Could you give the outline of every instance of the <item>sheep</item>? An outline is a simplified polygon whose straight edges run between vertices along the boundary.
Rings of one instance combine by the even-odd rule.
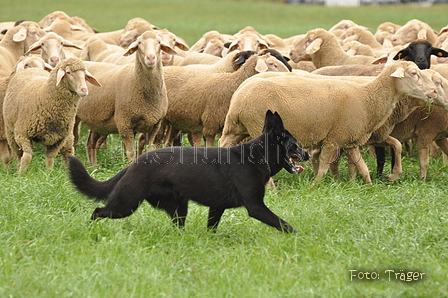
[[[345,52],[350,56],[360,55],[367,56],[375,57],[375,54],[371,47],[365,44],[361,43],[357,41],[350,41],[345,43],[342,47]]]
[[[70,57],[74,57],[74,55],[70,53],[66,53],[64,50],[64,47],[69,47],[77,49],[82,51],[82,48],[56,34],[56,33],[52,32],[48,33],[38,41],[31,45],[27,52],[23,55],[27,55],[33,51],[41,50],[41,56],[44,61],[49,64],[53,67],[60,61]]]
[[[409,117],[415,110],[428,106],[419,99],[406,96],[396,104],[392,113],[381,127],[374,132],[372,134],[369,140],[365,145],[373,145],[377,147],[382,146],[391,146],[393,150],[394,161],[392,169],[392,173],[387,177],[390,182],[397,180],[402,172],[401,157],[402,147],[400,142],[395,138],[391,136],[391,134],[395,126]],[[435,71],[430,69],[422,70],[429,75],[437,88],[437,97],[434,101],[434,104],[448,111],[448,81]],[[377,176],[381,175],[384,167],[384,160],[378,160]],[[353,165],[349,165],[349,169],[353,168]],[[352,169],[350,172],[355,173]],[[380,154],[384,154],[382,151]]]
[[[434,31],[428,24],[416,19],[414,19],[409,21],[395,32],[391,39],[393,46],[400,45],[404,45],[413,41],[417,39],[423,39],[428,41],[432,44],[438,44],[438,36]]]
[[[86,70],[82,61],[77,58],[70,58],[59,62],[49,75],[46,71],[36,68],[28,68],[14,74],[11,78],[4,97],[3,114],[5,125],[5,131],[8,143],[12,150],[19,160],[19,174],[25,173],[31,161],[33,152],[32,142],[41,143],[45,146],[46,165],[50,170],[54,164],[54,159],[59,152],[64,156],[74,154],[73,141],[73,130],[77,106],[80,99],[88,94],[86,80],[96,86],[100,86],[99,82]]]
[[[426,178],[429,165],[429,148],[434,140],[446,155],[448,152],[448,112],[440,107],[431,107],[431,111],[427,108],[419,109],[413,112],[407,119],[396,125],[390,135],[395,138],[400,142],[405,142],[411,139],[415,139],[415,143],[418,149],[420,168],[420,179],[424,180]]]
[[[237,38],[230,43],[228,49],[227,54],[237,49],[242,51],[249,50],[255,51],[257,52],[263,49],[265,49],[269,48],[269,44],[258,34],[255,33],[251,31],[246,31],[243,33],[238,35]]]
[[[161,29],[163,30],[157,30],[156,33],[160,36],[163,41],[169,45],[174,49],[176,47],[182,51],[188,51],[189,49],[188,45],[182,39],[178,37],[173,33],[166,29]],[[163,66],[169,66],[174,64],[174,59],[175,55],[171,55],[164,52],[162,52],[162,60]],[[176,53],[184,56],[186,55],[181,52]]]
[[[385,49],[376,39],[374,35],[367,28],[359,26],[353,26],[355,27],[348,28],[346,31],[344,42],[353,41],[358,41],[363,44],[370,46],[376,53],[380,53],[383,54]]]
[[[201,146],[201,140],[203,135],[207,146],[213,146],[214,142],[215,136],[221,132],[231,97],[233,93],[242,82],[249,77],[261,72],[270,71],[275,71],[288,72],[289,70],[284,63],[279,61],[268,52],[258,55],[252,51],[243,51],[235,55],[233,64],[240,65],[239,69],[232,73],[226,72],[217,72],[216,68],[212,71],[202,71],[201,68],[189,67],[170,67],[165,69],[165,80],[167,88],[169,101],[168,110],[165,118],[165,122],[176,130],[186,133],[192,133],[192,141],[194,146]],[[166,143],[172,143],[172,136],[170,136]],[[141,147],[144,142],[140,139]]]
[[[195,52],[191,52],[176,65],[178,66],[185,66],[194,64],[211,65],[217,63],[223,59],[218,56],[214,55],[205,53]]]
[[[81,101],[78,108],[77,117],[92,131],[103,135],[118,134],[122,139],[128,160],[132,161],[135,157],[134,142],[134,132],[140,132],[157,131],[160,122],[166,113],[168,106],[161,56],[161,50],[171,54],[177,53],[155,33],[151,31],[147,31],[140,35],[128,48],[125,55],[136,53],[134,63],[120,66],[99,62],[85,62],[89,69],[102,83],[104,88],[92,91],[88,97]],[[89,163],[96,165],[96,148],[91,149],[92,143],[89,139],[87,143],[87,148],[89,155]]]
[[[386,67],[377,77],[365,84],[360,84],[346,80],[324,79],[312,79],[290,75],[279,76],[266,79],[254,77],[247,80],[239,87],[233,95],[220,140],[220,146],[227,147],[238,142],[247,137],[253,137],[259,134],[263,126],[262,119],[265,110],[269,109],[278,112],[283,115],[285,126],[305,148],[320,147],[321,151],[319,165],[313,185],[322,179],[328,170],[330,164],[335,160],[338,149],[343,148],[349,155],[350,161],[355,163],[358,170],[366,182],[371,183],[369,172],[359,152],[359,146],[365,143],[373,132],[380,127],[391,113],[397,101],[404,95],[408,95],[423,99],[437,97],[436,88],[428,76],[424,73],[412,62],[403,61]]]
[[[349,56],[342,48],[335,35],[321,28],[319,28],[308,31],[304,38],[298,40],[290,52],[290,58],[295,62],[297,62],[307,55],[310,55],[313,62],[316,67],[317,68],[334,65],[361,64],[366,65],[371,64],[375,61],[375,57],[363,56]]]
[[[117,50],[109,48],[106,42],[102,39],[95,35],[87,39],[78,57],[85,61],[93,61],[100,62],[110,55],[117,53]],[[123,50],[120,55],[122,55],[126,52]]]
[[[147,21],[145,19],[136,17],[128,21],[119,39],[119,45],[124,48],[126,48],[132,43],[143,33],[147,31],[151,31],[157,29],[159,29],[158,28]]]
[[[328,31],[331,32],[333,32],[337,30],[343,30],[345,31],[350,28],[355,26],[359,26],[356,23],[350,20],[341,20],[341,21],[332,26]]]
[[[45,63],[42,58],[34,56],[27,56],[29,57],[22,56],[17,63],[13,71],[13,73],[19,72],[25,69],[31,68],[35,67],[49,72],[53,69],[49,64]],[[0,158],[5,168],[13,158],[11,150],[7,142],[4,126],[3,114],[0,112]],[[8,86],[10,80],[11,74],[5,71],[0,71],[0,111],[2,111],[3,107],[3,99],[5,95],[7,86]]]
[[[41,30],[36,22],[27,21],[23,22],[19,25],[9,29],[5,36],[0,42],[0,69],[3,68],[11,72],[16,63],[19,59],[27,50],[33,43],[37,41],[46,34],[42,29]]]
[[[203,52],[204,50],[212,40],[220,41],[224,44],[228,42],[229,40],[222,34],[215,30],[214,30],[204,33],[203,36],[190,48],[189,53],[196,52]],[[221,57],[221,52],[220,55]]]
[[[387,32],[393,34],[400,28],[403,26],[390,22],[384,22],[379,25],[378,26],[375,34],[382,32]]]
[[[391,39],[392,39],[393,34],[385,31],[381,32],[378,32],[374,35],[377,41],[385,48],[392,48],[393,46]]]
[[[52,23],[58,20],[64,20],[68,21],[70,18],[70,16],[66,13],[62,11],[55,11],[51,13],[42,18],[38,23],[38,24],[40,27],[41,28],[45,28],[51,26]]]

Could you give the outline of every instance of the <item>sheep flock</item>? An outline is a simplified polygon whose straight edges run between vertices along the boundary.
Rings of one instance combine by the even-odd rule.
[[[438,30],[415,18],[404,24],[382,23],[374,31],[350,20],[342,20],[329,29],[317,28],[286,38],[271,34],[262,34],[250,25],[232,34],[209,30],[192,45],[166,28],[161,28],[142,18],[133,18],[121,29],[109,32],[99,32],[81,18],[56,10],[38,21],[0,22],[0,92],[2,112],[0,116],[0,157],[5,168],[15,161],[21,175],[25,173],[33,155],[33,144],[40,143],[45,149],[47,167],[52,169],[55,156],[76,155],[75,150],[86,150],[89,163],[94,166],[102,162],[97,156],[98,150],[106,143],[108,134],[117,134],[123,142],[126,157],[131,163],[140,153],[164,146],[182,145],[182,136],[186,135],[191,146],[232,146],[261,134],[265,112],[269,109],[280,113],[287,128],[310,154],[316,184],[329,171],[339,178],[338,161],[347,157],[350,178],[354,180],[358,171],[367,184],[371,183],[370,173],[360,149],[370,147],[377,160],[377,175],[382,175],[385,159],[385,149],[391,147],[392,173],[387,176],[390,181],[398,180],[403,170],[401,166],[402,142],[414,141],[418,149],[421,180],[426,178],[430,156],[439,151],[448,155],[448,27]],[[85,140],[85,149],[77,147],[80,139]],[[88,135],[82,135],[81,124],[89,130]]]

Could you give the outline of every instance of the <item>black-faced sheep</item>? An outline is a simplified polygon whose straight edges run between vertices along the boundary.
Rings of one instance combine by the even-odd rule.
[[[28,68],[14,74],[11,78],[7,88],[3,106],[3,114],[7,139],[13,153],[17,155],[20,165],[19,174],[25,173],[31,161],[33,152],[32,142],[41,143],[45,146],[46,164],[48,168],[52,168],[54,164],[54,159],[59,152],[64,156],[74,154],[73,141],[73,130],[77,106],[80,99],[88,94],[87,81],[95,85],[100,86],[99,82],[86,70],[82,61],[76,58],[69,58],[58,63],[51,73],[35,68]]]
[[[135,54],[135,63],[120,66],[108,63],[94,62],[85,62],[88,68],[104,86],[100,89],[96,88],[84,99],[79,104],[77,116],[90,130],[103,135],[114,134],[119,134],[123,141],[127,157],[131,161],[135,158],[134,133],[139,132],[146,132],[158,129],[160,122],[166,114],[168,103],[161,59],[161,50],[171,54],[177,53],[152,31],[147,31],[140,36],[128,48],[125,55]],[[96,164],[96,150],[91,150],[87,148],[89,152],[89,160],[91,164]]]
[[[427,69],[431,67],[431,55],[438,57],[448,57],[448,52],[442,49],[433,47],[429,41],[422,39],[417,39],[409,44],[407,47],[399,51],[394,58],[394,60],[403,59],[407,61],[411,61],[415,62],[420,69]]]
[[[428,76],[424,73],[412,62],[400,62],[393,65],[388,66],[375,78],[366,84],[360,84],[348,81],[331,79],[309,79],[298,76],[286,75],[265,79],[254,77],[247,80],[241,85],[233,95],[220,141],[220,145],[226,147],[239,142],[246,137],[253,137],[259,134],[262,129],[264,113],[268,109],[279,112],[283,115],[285,126],[305,148],[320,147],[321,151],[315,182],[323,178],[331,163],[335,160],[338,150],[342,148],[349,154],[350,161],[356,163],[357,168],[367,183],[371,183],[369,171],[359,152],[359,146],[367,142],[372,132],[379,128],[391,113],[397,101],[405,95],[409,95],[418,98],[436,97],[436,87]]]

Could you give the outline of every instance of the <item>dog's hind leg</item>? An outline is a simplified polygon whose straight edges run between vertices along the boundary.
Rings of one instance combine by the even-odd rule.
[[[216,229],[218,226],[220,220],[225,210],[226,209],[218,208],[214,208],[210,207],[209,209],[208,220],[207,228],[210,229],[216,230]]]
[[[159,196],[156,198],[151,198],[147,201],[155,208],[164,210],[171,218],[173,223],[179,227],[184,227],[185,225],[186,218],[188,211],[188,201],[183,199],[177,194],[172,193],[166,196]]]

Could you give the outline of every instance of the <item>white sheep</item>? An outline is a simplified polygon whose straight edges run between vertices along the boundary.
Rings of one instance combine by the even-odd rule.
[[[105,41],[99,37],[94,35],[87,39],[81,51],[78,57],[85,61],[93,61],[100,62],[110,55],[117,53],[117,49],[111,49]],[[122,56],[125,52],[125,50],[120,50]]]
[[[27,21],[9,29],[5,36],[0,42],[0,69],[2,68],[7,70],[12,71],[16,63],[19,59],[28,49],[33,43],[37,41],[46,34],[42,29],[41,30],[36,22]]]
[[[120,36],[119,41],[119,45],[124,48],[126,48],[138,38],[142,34],[147,31],[152,31],[158,28],[146,20],[142,18],[136,17],[137,18],[130,19],[127,23]]]
[[[34,51],[41,50],[41,56],[44,61],[53,67],[60,61],[69,58],[74,58],[74,55],[70,53],[66,53],[64,50],[65,47],[74,48],[82,51],[82,48],[56,34],[56,33],[51,32],[48,33],[38,41],[31,45],[27,52],[24,54],[26,55]]]
[[[438,43],[438,37],[434,30],[426,23],[416,19],[412,19],[396,31],[393,35],[391,39],[393,46],[400,45],[404,45],[413,41],[417,39],[423,39],[428,41],[432,44],[437,45]]]
[[[391,113],[397,101],[404,95],[408,95],[423,99],[436,97],[436,88],[428,76],[424,73],[412,62],[403,61],[386,67],[377,77],[365,84],[361,84],[347,80],[323,79],[312,79],[291,75],[278,76],[266,79],[254,77],[247,80],[241,85],[233,95],[220,141],[220,145],[225,147],[238,143],[244,138],[258,136],[262,129],[263,124],[262,120],[267,109],[278,111],[284,120],[285,126],[295,137],[304,148],[319,147],[321,151],[318,168],[315,179],[315,183],[323,178],[331,163],[336,159],[338,150],[342,148],[349,154],[350,162],[354,162],[358,170],[367,183],[371,183],[369,171],[363,160],[358,147],[366,142],[374,131],[380,127]]]
[[[152,31],[147,31],[128,47],[125,55],[135,54],[134,63],[120,66],[101,62],[85,62],[89,70],[101,81],[103,88],[94,90],[79,104],[77,116],[92,131],[102,135],[119,134],[123,141],[127,158],[131,161],[135,158],[134,133],[139,132],[157,131],[160,122],[166,113],[168,104],[161,57],[161,50],[171,54],[177,53]],[[96,149],[87,147],[90,164],[96,164]],[[92,144],[88,140],[87,144]]]
[[[99,82],[86,70],[82,61],[76,58],[70,58],[60,62],[50,73],[37,68],[28,68],[14,74],[11,78],[7,88],[3,106],[3,114],[7,139],[10,147],[19,160],[19,174],[25,173],[31,161],[33,152],[32,143],[41,143],[45,146],[46,166],[51,169],[54,164],[54,159],[59,152],[64,156],[74,154],[73,141],[73,130],[77,106],[80,99],[88,94],[87,81],[95,85],[100,86]]]
[[[8,86],[10,80],[11,74],[5,71],[0,71],[0,135],[0,158],[5,168],[9,163],[13,157],[11,150],[7,142],[4,126],[4,122],[3,115],[1,112],[3,108],[3,99],[5,95],[7,86]],[[49,72],[53,69],[49,64],[45,63],[42,58],[34,56],[22,56],[17,63],[14,69],[13,74],[29,68],[38,68]]]
[[[373,57],[357,55],[359,56],[350,56],[343,50],[341,45],[335,35],[322,28],[318,28],[308,31],[307,34],[302,38],[297,40],[290,52],[290,57],[294,62],[298,62],[309,55],[317,68],[334,65],[361,64],[365,65],[373,63],[376,59]]]
[[[345,52],[350,56],[360,55],[374,57],[376,56],[372,48],[368,45],[362,43],[358,41],[349,41],[345,43],[344,43],[342,47]]]

